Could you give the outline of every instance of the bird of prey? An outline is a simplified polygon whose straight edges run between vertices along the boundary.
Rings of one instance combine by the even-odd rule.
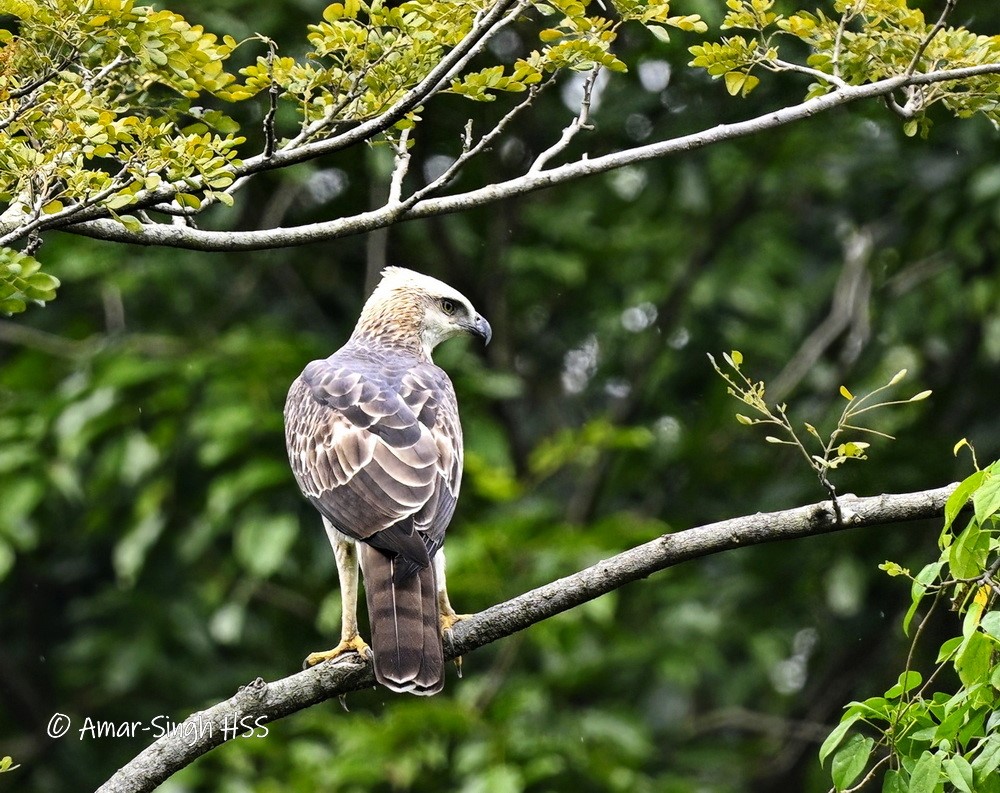
[[[441,341],[465,333],[490,341],[492,329],[464,295],[437,279],[399,267],[388,267],[365,305],[349,342],[328,358],[310,362],[290,387],[285,407],[286,442],[291,466],[303,494],[320,512],[336,558],[343,603],[341,642],[332,650],[310,654],[306,667],[353,650],[364,656],[372,653],[376,679],[391,690],[428,696],[441,690],[444,681],[443,634],[458,618],[447,597],[443,542],[458,499],[463,467],[463,443],[454,388],[447,374],[432,362],[431,352]],[[360,561],[371,628],[371,648],[359,637],[356,610]]]

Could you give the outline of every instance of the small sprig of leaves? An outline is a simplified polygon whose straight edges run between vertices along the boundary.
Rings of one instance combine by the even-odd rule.
[[[20,767],[20,764],[14,764],[12,758],[9,756],[3,756],[0,760],[0,773],[12,771]]]
[[[10,315],[24,311],[28,303],[43,305],[54,298],[60,282],[56,277],[41,271],[41,265],[36,259],[24,252],[0,247],[0,315]]]
[[[922,391],[907,399],[883,400],[882,394],[903,380],[907,373],[905,369],[899,371],[884,385],[856,398],[844,385],[840,389],[840,394],[847,402],[834,428],[825,440],[813,424],[803,421],[806,438],[801,437],[787,414],[787,403],[782,403],[772,407],[765,401],[766,389],[764,381],[754,381],[742,371],[743,354],[734,349],[731,353],[723,353],[723,359],[733,373],[723,370],[712,354],[708,356],[714,369],[728,384],[727,392],[742,402],[755,413],[754,417],[740,413],[736,413],[736,420],[745,425],[771,425],[778,429],[779,435],[769,435],[764,438],[769,443],[793,446],[798,449],[831,497],[838,522],[842,519],[836,489],[829,479],[829,473],[847,461],[867,459],[868,442],[844,436],[861,433],[893,440],[893,436],[862,424],[861,416],[877,409],[924,400],[932,394],[930,390]]]

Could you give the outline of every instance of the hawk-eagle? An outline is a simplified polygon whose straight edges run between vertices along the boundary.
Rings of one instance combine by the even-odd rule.
[[[311,362],[291,385],[284,410],[287,448],[293,473],[304,495],[320,512],[336,558],[343,603],[341,642],[334,649],[309,655],[308,666],[352,650],[367,655],[370,649],[359,636],[356,616],[359,561],[370,619],[372,660],[377,680],[392,690],[427,695],[441,691],[444,677],[442,634],[457,618],[447,597],[442,544],[458,498],[463,466],[463,443],[454,388],[447,374],[430,360],[436,344],[464,332],[490,341],[491,327],[465,296],[439,280],[403,268],[389,267],[364,307],[349,342],[328,358]]]

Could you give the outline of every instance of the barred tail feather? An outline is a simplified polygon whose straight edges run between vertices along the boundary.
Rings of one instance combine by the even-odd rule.
[[[359,555],[369,616],[375,675],[380,683],[394,691],[425,695],[435,694],[444,687],[444,660],[436,591],[436,576],[433,563],[400,581],[395,580],[393,559],[374,547],[359,543]]]

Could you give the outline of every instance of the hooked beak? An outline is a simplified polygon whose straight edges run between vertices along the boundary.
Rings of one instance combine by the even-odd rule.
[[[476,314],[475,317],[467,327],[469,333],[482,339],[485,346],[488,345],[492,337],[492,330],[488,321],[481,314]]]

